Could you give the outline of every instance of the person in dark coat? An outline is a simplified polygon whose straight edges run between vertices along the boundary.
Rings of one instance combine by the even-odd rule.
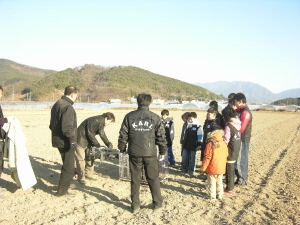
[[[175,160],[172,147],[173,142],[174,138],[174,125],[173,118],[171,117],[169,117],[169,111],[166,109],[165,109],[161,111],[161,116],[163,125],[165,129],[166,139],[167,139],[168,155],[168,161],[171,167],[175,167]]]
[[[181,157],[182,155],[183,147],[182,147],[184,139],[184,132],[187,126],[188,122],[188,115],[191,113],[189,112],[185,112],[181,117],[183,122],[184,122],[182,126],[181,137],[180,136],[181,151]]]
[[[131,177],[131,208],[133,213],[139,211],[141,202],[139,198],[141,174],[144,167],[147,181],[152,195],[153,210],[155,211],[162,208],[163,200],[160,188],[158,165],[157,150],[156,145],[158,146],[159,154],[159,158],[163,158],[167,151],[167,145],[164,128],[160,117],[156,114],[148,110],[152,99],[151,95],[147,94],[139,94],[137,98],[138,109],[127,114],[124,118],[119,132],[118,147],[121,153],[127,152],[129,156],[129,162]],[[126,147],[128,142],[128,148]]]
[[[224,193],[231,195],[234,193],[234,186],[235,168],[235,164],[240,152],[241,146],[241,133],[240,135],[241,122],[238,117],[237,113],[233,108],[229,107],[230,108],[227,108],[223,111],[224,115],[225,126],[223,139],[227,145],[228,147],[228,154],[226,166],[226,189],[224,189]]]
[[[3,171],[4,165],[4,142],[6,134],[2,127],[4,124],[9,122],[9,119],[4,117],[2,109],[0,104],[0,178]],[[2,100],[3,89],[1,85],[0,88],[0,99]],[[0,185],[0,193],[2,189]]]
[[[221,113],[224,118],[224,110],[228,108],[232,108],[231,103],[230,105],[229,101],[234,98],[235,94],[236,93],[231,93],[228,95],[227,102],[228,100],[228,105],[223,109]]]
[[[193,175],[195,173],[196,163],[196,152],[200,150],[203,136],[202,133],[202,128],[200,123],[195,112],[191,112],[188,116],[188,123],[183,136],[183,142],[182,147],[183,145],[182,160],[182,164],[181,171],[185,173],[189,173],[189,175]]]
[[[218,112],[216,118],[216,123],[224,129],[225,127],[225,123],[223,117],[221,113],[219,113],[218,108],[218,102],[214,100],[209,103],[209,107],[212,108],[212,107],[217,109]]]
[[[191,112],[187,112],[183,113],[181,117],[183,122],[184,122],[182,126],[181,134],[180,138],[181,150],[181,170],[182,168],[182,160],[183,146],[184,136],[184,132],[187,126],[188,122],[188,116],[190,113]],[[189,162],[188,163],[189,165]]]
[[[74,174],[75,160],[75,156],[77,133],[77,118],[76,113],[72,105],[73,105],[77,97],[78,91],[75,87],[71,86],[66,87],[64,92],[64,96],[54,104],[51,110],[51,116],[49,128],[50,128],[52,135],[52,146],[58,148],[59,152],[60,152],[63,164],[61,170],[61,174],[57,191],[56,196],[61,196],[69,194],[68,190]]]
[[[78,128],[77,139],[77,146],[75,154],[75,159],[77,168],[78,178],[78,182],[85,185],[85,178],[92,180],[97,180],[93,177],[94,167],[94,160],[89,161],[85,161],[85,152],[88,147],[95,147],[100,148],[100,144],[95,136],[98,134],[104,143],[108,148],[108,149],[112,149],[113,147],[112,143],[108,139],[105,133],[104,128],[109,125],[115,122],[115,117],[113,113],[108,112],[101,115],[96,116],[88,118],[83,121]]]
[[[217,109],[212,107],[207,110],[207,115],[206,119],[204,123],[203,130],[203,141],[201,147],[201,156],[200,161],[203,161],[204,156],[204,152],[206,147],[207,141],[206,143],[207,135],[208,133],[212,132],[214,127],[218,126],[220,124],[217,124],[217,118],[218,111]]]

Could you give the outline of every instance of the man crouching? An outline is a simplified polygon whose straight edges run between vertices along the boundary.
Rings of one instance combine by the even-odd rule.
[[[98,134],[104,143],[109,149],[113,149],[112,143],[108,139],[104,131],[105,127],[115,122],[115,117],[113,113],[108,112],[101,115],[96,116],[88,118],[83,121],[78,128],[77,139],[77,146],[75,154],[75,158],[78,176],[78,182],[85,185],[85,179],[96,180],[93,176],[94,170],[94,160],[89,161],[85,161],[85,152],[88,147],[95,147],[100,148],[100,145],[95,136]]]

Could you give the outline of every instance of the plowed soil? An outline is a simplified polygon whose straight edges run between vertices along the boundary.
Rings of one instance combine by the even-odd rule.
[[[178,168],[169,168],[168,180],[162,181],[161,186],[164,199],[164,206],[162,210],[152,213],[151,195],[148,186],[142,186],[140,195],[142,204],[141,209],[137,214],[132,214],[130,210],[130,182],[119,180],[119,163],[117,158],[96,163],[95,170],[96,181],[88,181],[84,187],[74,180],[71,185],[71,191],[75,192],[77,196],[57,197],[55,195],[60,175],[61,161],[59,151],[51,146],[51,136],[49,128],[50,111],[4,111],[5,116],[16,116],[20,121],[27,140],[26,146],[38,183],[30,189],[24,190],[18,188],[10,176],[10,170],[5,160],[5,169],[0,180],[0,185],[8,190],[1,192],[0,224],[58,224],[177,224],[285,224],[300,224],[300,132],[298,128],[300,124],[300,112],[253,112],[253,130],[250,144],[249,175],[249,186],[236,187],[233,195],[224,195],[224,199],[212,202],[203,198],[206,193],[206,183],[199,178],[200,152],[197,153],[197,167],[196,175],[191,177],[184,174],[180,171],[180,156],[181,148],[179,142],[182,124],[181,115],[185,112],[176,110],[170,110],[170,116],[174,118],[175,126],[175,137],[173,149]],[[118,133],[123,119],[128,110],[109,110],[116,115],[116,123],[104,129],[115,148],[117,145]],[[109,111],[77,110],[78,125],[86,118]],[[202,111],[197,111],[199,121],[203,124],[206,113]],[[160,115],[160,110],[152,110]]]

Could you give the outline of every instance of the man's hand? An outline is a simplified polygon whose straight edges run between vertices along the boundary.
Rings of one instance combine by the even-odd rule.
[[[77,146],[76,142],[70,142],[70,150],[72,151],[76,151],[76,144]]]
[[[70,150],[76,151],[77,145],[77,144],[74,138],[70,138],[69,140],[70,146]]]
[[[201,146],[197,146],[195,150],[197,151],[201,150]]]
[[[122,153],[126,154],[127,152],[126,153],[127,148],[126,150],[126,144],[124,148],[125,149],[119,149],[120,151],[120,153]]]
[[[101,147],[99,143],[95,144],[96,149],[97,148],[100,148]]]

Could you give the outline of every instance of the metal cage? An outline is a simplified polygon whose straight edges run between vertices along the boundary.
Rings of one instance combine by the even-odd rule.
[[[129,158],[128,154],[124,154],[120,153],[119,156],[119,179],[125,181],[131,181],[131,177],[129,165]],[[158,161],[159,177],[159,179],[160,181],[167,180],[169,174],[168,163],[168,155],[166,154],[162,159]],[[144,169],[142,170],[141,183],[142,184],[147,184],[147,182]]]

